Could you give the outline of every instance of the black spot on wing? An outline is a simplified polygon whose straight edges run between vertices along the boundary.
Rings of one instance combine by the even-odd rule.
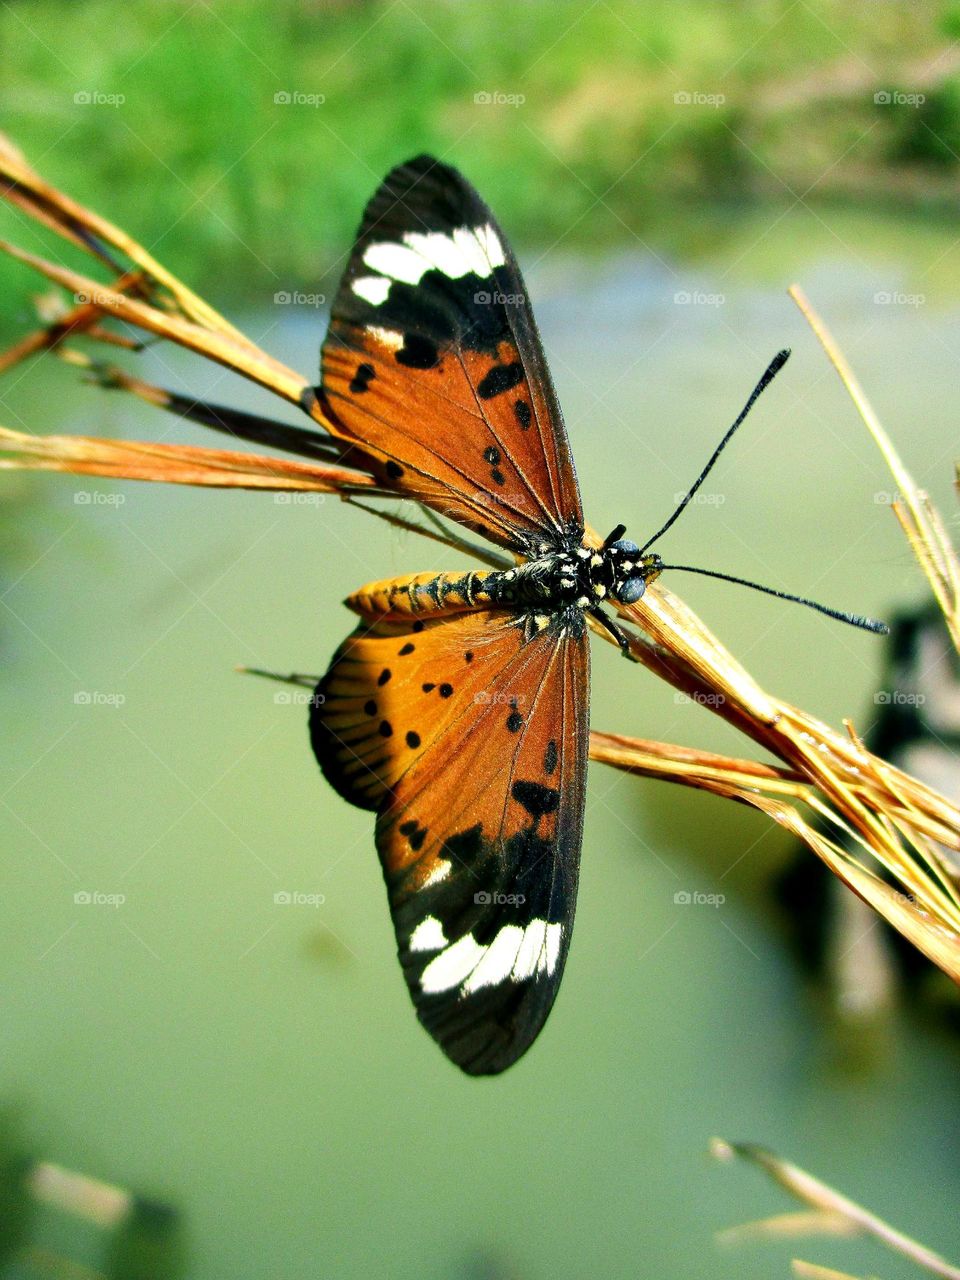
[[[377,703],[372,698],[365,703],[364,710],[368,716],[373,716],[377,714]]]
[[[481,823],[461,832],[456,833],[445,840],[443,846],[443,853],[468,865],[472,865],[480,855],[484,844]]]
[[[453,692],[453,686],[450,684],[445,682],[440,685],[438,690],[440,697],[445,699],[450,697]]]
[[[368,391],[369,383],[376,377],[374,367],[370,363],[364,362],[359,365],[349,385],[349,390],[355,394]]]
[[[396,362],[407,367],[424,370],[437,367],[440,362],[439,352],[436,343],[418,333],[408,332],[404,336],[404,344],[395,354]]]
[[[548,743],[544,757],[544,770],[547,775],[551,775],[555,772],[558,762],[558,748],[556,740],[551,739]]]
[[[483,450],[483,456],[486,461],[492,465],[500,464],[501,458],[500,452],[495,446],[489,446]]]
[[[542,817],[556,811],[559,805],[560,794],[557,789],[547,787],[535,781],[519,780],[512,785],[511,796],[537,821]]]
[[[405,656],[415,651],[415,644],[408,642],[399,649],[398,654],[401,656]]]
[[[429,829],[425,827],[421,827],[416,820],[411,820],[401,824],[399,828],[400,832],[407,837],[409,845],[414,852],[418,852],[422,847]]]
[[[477,385],[477,394],[482,399],[489,399],[499,395],[516,386],[525,379],[522,365],[518,361],[505,364],[495,364]]]
[[[506,727],[509,732],[514,733],[518,732],[524,723],[522,715],[515,711],[511,712],[506,721]]]
[[[383,686],[391,679],[392,673],[389,668],[384,668],[379,675],[377,682],[378,686]]]
[[[393,731],[392,726],[389,721],[384,720],[380,723],[379,730],[380,735],[385,738],[392,736]]]
[[[398,479],[402,477],[404,473],[403,467],[391,460],[385,464],[385,468],[387,475],[394,479]]]
[[[514,404],[514,411],[518,424],[522,430],[526,430],[530,427],[532,419],[532,414],[530,405],[525,400],[517,400]]]
[[[415,731],[410,730],[406,734],[406,740],[407,744],[411,749],[415,749],[419,747],[421,743],[420,735]]]

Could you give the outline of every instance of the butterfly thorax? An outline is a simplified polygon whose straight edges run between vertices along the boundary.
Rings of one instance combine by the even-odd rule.
[[[532,608],[550,611],[574,606],[584,609],[595,608],[607,599],[622,603],[633,603],[642,596],[647,582],[659,575],[662,563],[656,555],[642,556],[636,544],[625,540],[619,541],[597,548],[577,544],[541,555],[509,570],[488,574],[485,579],[484,588],[492,603],[517,609]]]

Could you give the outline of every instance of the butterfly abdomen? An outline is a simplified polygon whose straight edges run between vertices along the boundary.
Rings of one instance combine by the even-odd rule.
[[[384,580],[365,585],[347,599],[346,604],[355,612],[367,617],[376,618],[392,615],[438,615],[489,607],[491,599],[487,584],[488,579],[500,576],[483,571],[435,573],[427,572]]]

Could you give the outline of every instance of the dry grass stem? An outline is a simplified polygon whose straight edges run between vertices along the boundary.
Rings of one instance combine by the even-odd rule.
[[[305,457],[297,462],[241,452],[0,430],[0,468],[25,468],[199,485],[392,496],[362,466],[342,466],[347,450],[321,412],[308,380],[259,349],[124,233],[42,181],[9,143],[0,138],[0,195],[96,259],[112,276],[107,284],[7,244],[6,251],[74,296],[53,309],[40,329],[0,356],[0,371],[46,348],[80,367],[99,382],[228,434]],[[614,734],[592,733],[591,757],[625,771],[676,782],[752,805],[802,839],[848,885],[955,980],[960,981],[960,902],[955,879],[935,845],[960,851],[960,810],[946,798],[867,751],[850,724],[838,731],[764,691],[683,602],[657,581],[640,602],[619,611],[634,628],[630,649],[639,663],[727,720],[781,763],[772,765]],[[104,325],[117,319],[234,370],[304,410],[313,421],[310,431],[194,402],[95,361],[79,344],[126,341]],[[817,332],[890,466],[900,493],[896,511],[957,637],[960,570],[936,511],[916,488],[839,352],[798,289],[794,296]],[[457,546],[456,538],[423,529],[430,536]],[[406,528],[409,522],[384,512],[385,517]]]
[[[810,1174],[759,1146],[713,1139],[710,1146],[711,1155],[727,1163],[738,1157],[758,1167],[812,1212],[777,1216],[738,1230],[746,1238],[793,1238],[806,1234],[846,1234],[870,1237],[928,1272],[945,1280],[960,1280],[959,1268]],[[827,1271],[795,1270],[795,1274],[812,1276],[838,1274]],[[723,1233],[728,1241],[734,1238],[730,1233]],[[817,1230],[818,1221],[823,1228],[822,1232]],[[809,1269],[813,1264],[803,1263]]]
[[[899,496],[893,507],[911,546],[928,580],[948,625],[955,646],[960,652],[960,564],[939,515],[926,494],[919,489],[880,422],[855,375],[823,321],[798,285],[792,285],[789,292],[820,342],[854,403],[864,423],[878,446],[896,484]]]

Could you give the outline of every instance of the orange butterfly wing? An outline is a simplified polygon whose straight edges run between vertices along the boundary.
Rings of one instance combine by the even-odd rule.
[[[322,395],[335,433],[354,443],[385,485],[426,504],[502,545],[529,555],[583,533],[583,516],[570,447],[519,268],[493,216],[478,194],[456,171],[426,156],[392,170],[368,205],[335,303],[322,361]]]
[[[376,838],[387,885],[402,967],[420,1020],[452,1060],[472,1075],[501,1072],[523,1054],[540,1030],[554,1001],[566,957],[575,908],[584,802],[589,651],[581,613],[557,614],[548,628],[527,640],[515,616],[478,610],[424,621],[387,618],[364,623],[341,647],[321,683],[311,717],[313,749],[328,780],[351,802],[378,810]]]

